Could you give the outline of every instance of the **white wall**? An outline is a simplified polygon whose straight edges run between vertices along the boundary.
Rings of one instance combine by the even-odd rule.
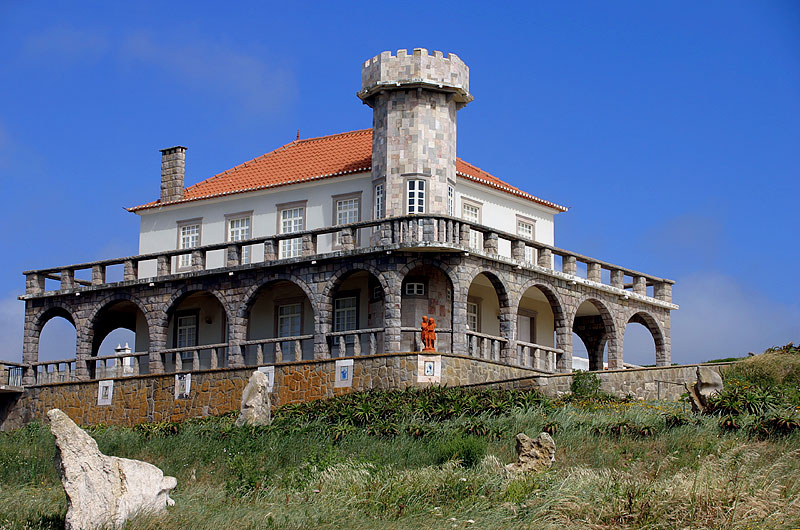
[[[306,229],[319,228],[332,225],[333,219],[333,195],[361,192],[361,220],[371,219],[373,212],[373,188],[370,173],[352,175],[256,192],[239,194],[163,208],[155,208],[141,211],[139,253],[144,254],[176,249],[178,245],[178,222],[202,217],[201,246],[226,242],[226,215],[252,211],[251,237],[262,237],[276,234],[278,227],[278,204],[306,200]],[[535,239],[546,244],[554,244],[553,210],[490,188],[459,178],[456,184],[456,216],[461,216],[463,200],[468,199],[482,204],[481,223],[508,233],[516,234],[517,214],[535,220]],[[208,253],[207,268],[223,266],[224,250]],[[321,253],[331,251],[332,235],[325,235],[318,238],[318,248]],[[140,263],[140,278],[155,275],[155,263]],[[252,261],[263,261],[263,244],[252,249]],[[510,258],[510,243],[501,240],[499,253]],[[362,245],[368,243],[368,233],[361,235]]]
[[[554,220],[555,210],[537,204],[527,200],[518,198],[507,193],[489,188],[480,184],[470,182],[463,179],[459,179],[456,186],[456,216],[462,217],[464,200],[481,205],[481,224],[512,234],[517,234],[517,215],[522,216],[535,221],[534,234],[534,240],[554,246]],[[499,243],[498,254],[507,257],[511,256],[510,242],[502,240]]]

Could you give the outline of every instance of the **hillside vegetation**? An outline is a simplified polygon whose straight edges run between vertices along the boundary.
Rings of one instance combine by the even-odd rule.
[[[698,417],[687,414],[684,403],[648,403],[605,396],[598,391],[591,374],[578,375],[573,395],[553,401],[535,392],[438,388],[390,392],[376,391],[281,408],[269,428],[234,427],[235,415],[181,423],[144,424],[133,429],[98,426],[89,429],[104,453],[152,462],[178,479],[174,505],[164,517],[139,517],[128,526],[133,529],[218,528],[649,528],[723,528],[746,529],[800,528],[800,390],[800,352],[790,345],[743,361],[725,372],[726,390],[714,400],[714,414]],[[54,442],[45,425],[34,424],[15,432],[0,434],[0,528],[61,528],[67,505],[53,465]],[[543,430],[551,433],[557,444],[556,464],[544,474],[518,477],[505,475],[500,465],[514,460],[514,435],[519,431],[534,436]]]

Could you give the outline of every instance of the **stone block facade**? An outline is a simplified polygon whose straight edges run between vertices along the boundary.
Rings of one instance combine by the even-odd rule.
[[[40,385],[29,387],[24,394],[13,399],[0,401],[5,407],[0,406],[0,430],[14,429],[34,420],[41,420],[49,409],[60,408],[80,425],[102,424],[132,426],[144,422],[181,421],[191,418],[222,414],[239,409],[243,390],[254,368],[209,370],[192,373],[190,393],[187,398],[175,398],[175,374],[166,374],[121,378],[114,381],[111,405],[98,405],[99,381],[93,381]],[[354,357],[352,385],[344,388],[335,386],[335,360],[315,360],[274,365],[275,375],[271,400],[273,407],[331,397],[355,391],[375,389],[399,389],[427,384],[418,382],[418,353]],[[441,384],[452,386],[529,376],[535,371],[494,362],[441,354]]]

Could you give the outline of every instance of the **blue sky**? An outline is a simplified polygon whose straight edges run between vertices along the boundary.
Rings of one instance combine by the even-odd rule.
[[[796,2],[527,2],[507,5],[465,2],[417,5],[390,3],[237,3],[222,11],[218,2],[50,3],[0,1],[0,217],[4,260],[0,260],[0,358],[17,361],[21,357],[23,270],[135,254],[139,218],[121,209],[159,196],[159,148],[187,145],[187,185],[292,141],[298,128],[304,138],[371,126],[371,111],[356,98],[362,61],[384,50],[419,47],[457,53],[470,67],[474,102],[459,113],[458,156],[536,195],[572,207],[556,219],[556,245],[677,281],[672,331],[673,361],[686,362],[762,350],[771,345],[800,340],[798,197],[800,187],[800,5]],[[74,352],[68,329],[55,327],[43,347],[43,358],[62,358],[61,351]],[[633,331],[625,360],[637,361],[634,345],[647,349],[647,337]]]

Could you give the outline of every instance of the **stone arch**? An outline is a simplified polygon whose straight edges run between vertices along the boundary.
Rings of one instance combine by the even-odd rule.
[[[393,336],[393,332],[387,332],[386,328],[391,326],[395,319],[390,302],[397,279],[368,263],[359,262],[339,268],[327,279],[320,295],[320,325],[318,329],[321,336],[330,337],[326,342],[325,349],[332,357],[334,354],[345,355],[355,354],[356,341],[360,352],[365,353],[373,348],[378,353],[387,352],[387,337]],[[365,334],[349,335],[345,337],[332,337],[328,334],[335,330],[335,306],[338,296],[349,282],[351,294],[353,290],[362,291],[363,277],[360,282],[353,277],[364,273],[368,275],[363,295],[357,296],[356,329],[367,329],[384,328],[383,344],[378,344],[380,335],[374,335],[375,341]],[[369,287],[375,287],[374,281],[380,287],[382,296],[375,298]]]
[[[35,314],[31,317],[26,318],[27,322],[23,350],[23,363],[33,363],[39,361],[41,333],[48,322],[54,318],[60,317],[66,320],[75,327],[76,335],[76,342],[75,346],[76,358],[78,357],[80,350],[80,331],[78,325],[78,320],[73,311],[64,306],[56,305],[44,309]],[[28,371],[25,380],[26,384],[32,383],[34,379],[33,371]]]
[[[656,364],[660,366],[669,363],[665,361],[667,354],[667,345],[666,336],[661,326],[656,318],[648,312],[643,310],[637,310],[630,315],[625,322],[626,327],[628,323],[638,323],[645,327],[650,333],[654,341],[656,358]],[[624,327],[623,329],[623,341],[624,339]]]
[[[87,325],[83,332],[80,340],[84,353],[91,355],[96,355],[99,343],[95,345],[96,332],[96,328],[105,311],[121,302],[130,302],[142,313],[147,323],[148,343],[152,328],[155,323],[155,316],[152,312],[148,312],[146,304],[138,297],[128,293],[118,292],[109,294],[96,303],[87,318]]]
[[[604,346],[608,343],[608,369],[623,369],[622,351],[619,342],[619,336],[614,318],[606,303],[594,296],[585,296],[576,303],[572,311],[570,321],[570,329],[580,336],[587,348],[589,354],[590,370],[599,370],[603,368],[602,364]],[[599,315],[600,329],[590,330],[587,326],[577,322],[579,317],[578,313],[583,305],[589,303],[597,310]]]
[[[512,297],[506,283],[494,272],[490,270],[478,267],[477,267],[472,270],[470,275],[471,277],[467,286],[467,292],[478,276],[483,275],[488,279],[495,289],[500,306],[501,311],[505,308],[510,308],[513,306],[512,301]]]
[[[395,351],[420,351],[421,345],[419,331],[411,331],[407,328],[420,329],[422,316],[433,316],[437,323],[437,350],[445,352],[457,352],[464,349],[465,339],[463,335],[463,315],[466,305],[466,291],[460,289],[459,275],[453,267],[439,260],[421,257],[402,263],[395,275],[394,290],[387,298],[387,310],[386,315],[387,327],[396,326],[396,343],[390,346]],[[416,279],[414,272],[421,269],[420,279],[438,279],[443,281],[427,281],[428,290],[423,297],[403,293],[404,286],[408,281]],[[433,275],[431,269],[436,271]]]
[[[398,282],[402,283],[403,279],[407,276],[409,272],[420,266],[432,266],[441,270],[449,279],[455,290],[456,290],[460,284],[457,272],[454,268],[439,260],[427,258],[418,258],[407,262],[399,269],[398,269],[396,274]],[[463,295],[467,295],[465,291]]]
[[[293,361],[298,352],[305,359],[316,351],[316,337],[321,317],[319,309],[320,305],[314,290],[301,278],[293,274],[267,274],[264,280],[248,288],[241,298],[242,302],[236,313],[237,340],[243,341],[279,338],[278,319],[275,307],[271,307],[266,313],[267,318],[263,319],[258,318],[259,311],[264,311],[264,308],[259,309],[259,302],[264,295],[269,299],[268,287],[286,283],[300,291],[305,300],[301,303],[299,335],[312,334],[305,327],[312,326],[315,337],[313,349],[308,349],[305,341],[299,344],[300,348],[296,353],[294,342],[285,343],[281,342],[283,361]],[[259,345],[240,345],[237,361],[244,365],[251,365],[266,362],[277,362],[277,348],[274,342]],[[259,326],[258,331],[254,331],[255,324]],[[304,304],[308,301],[308,307]],[[295,295],[290,296],[294,299]]]
[[[168,340],[167,336],[170,318],[175,310],[185,298],[195,293],[206,292],[213,296],[222,308],[226,321],[225,331],[229,342],[236,334],[236,319],[225,297],[219,290],[200,284],[188,284],[174,291],[166,302],[161,304],[160,309],[156,311],[150,326],[150,348],[151,352],[166,348]]]
[[[298,286],[305,294],[308,298],[310,302],[315,315],[315,319],[319,319],[319,313],[317,299],[314,293],[306,282],[299,277],[293,274],[270,274],[267,279],[250,287],[241,298],[242,302],[237,311],[236,316],[242,319],[247,319],[253,304],[257,298],[261,290],[271,283],[278,281],[288,281]]]
[[[520,288],[514,301],[514,306],[519,308],[526,293],[531,289],[535,288],[539,290],[548,302],[553,315],[555,336],[555,343],[553,347],[564,350],[564,352],[571,351],[571,330],[568,319],[567,309],[561,297],[555,288],[551,285],[538,278],[534,278],[524,283]]]
[[[336,291],[342,280],[351,274],[360,271],[364,271],[368,272],[378,280],[384,292],[389,294],[390,286],[383,271],[381,271],[371,265],[364,263],[356,263],[351,266],[344,266],[339,269],[329,278],[319,299],[325,303],[330,303],[332,293]]]
[[[228,321],[228,329],[232,326],[234,314],[233,314],[226,298],[219,290],[200,284],[190,284],[175,290],[167,301],[163,303],[155,321],[157,326],[166,328],[171,314],[184,298],[194,293],[201,292],[206,292],[214,296],[223,308],[226,317]],[[229,335],[231,330],[229,329]]]

